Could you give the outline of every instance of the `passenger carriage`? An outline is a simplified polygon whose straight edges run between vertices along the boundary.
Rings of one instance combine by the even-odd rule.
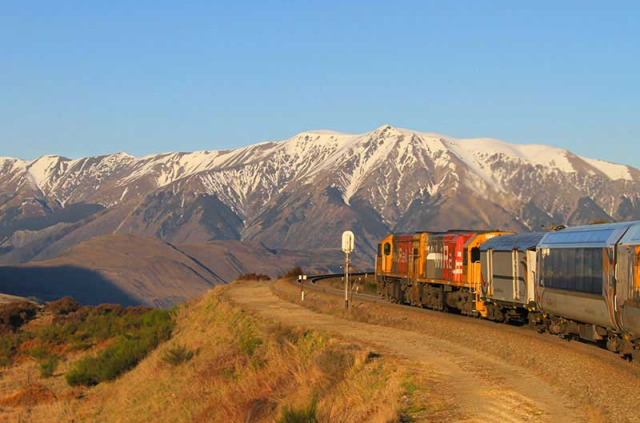
[[[591,225],[567,228],[559,232],[548,232],[537,247],[538,273],[536,291],[536,301],[541,312],[534,317],[553,333],[595,341],[606,341],[609,349],[629,355],[633,350],[633,338],[638,338],[638,314],[633,300],[634,292],[633,277],[631,251],[636,252],[633,247],[640,222],[625,222],[623,223]]]

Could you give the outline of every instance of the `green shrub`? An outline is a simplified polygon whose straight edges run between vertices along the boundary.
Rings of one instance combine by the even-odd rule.
[[[74,386],[80,385],[89,386],[95,385],[101,382],[112,380],[132,368],[160,343],[169,339],[174,324],[168,311],[162,310],[153,310],[138,316],[130,316],[127,320],[128,331],[124,334],[117,337],[115,342],[101,352],[95,357],[86,357],[77,362],[75,366],[67,373],[66,378],[69,385]]]
[[[194,351],[189,349],[183,345],[178,345],[168,349],[168,350],[163,353],[162,359],[169,364],[175,366],[182,364],[189,361],[194,357],[195,353]]]
[[[257,332],[251,319],[244,316],[242,312],[238,312],[231,318],[231,325],[235,336],[239,343],[241,351],[247,356],[252,357],[258,348],[263,342],[261,338],[257,336]]]
[[[8,333],[0,335],[0,367],[4,367],[9,366],[12,362],[17,349],[19,343],[18,338],[15,334],[11,333]]]
[[[288,406],[283,409],[282,415],[277,421],[277,423],[318,423],[317,412],[317,400],[314,398],[308,406],[302,409],[298,410]]]
[[[55,355],[51,355],[40,362],[39,368],[41,377],[46,378],[53,376],[58,366],[60,360],[59,356]]]
[[[27,352],[30,356],[41,361],[49,356],[49,351],[46,345],[40,345],[40,346],[29,349]]]

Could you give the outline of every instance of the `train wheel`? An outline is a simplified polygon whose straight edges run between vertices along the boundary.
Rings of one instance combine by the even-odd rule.
[[[619,352],[620,340],[617,336],[613,335],[610,335],[607,340],[606,344],[606,348],[610,351],[615,352]]]

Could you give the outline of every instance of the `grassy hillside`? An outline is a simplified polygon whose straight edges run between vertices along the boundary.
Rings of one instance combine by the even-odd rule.
[[[92,340],[86,350],[76,348],[82,337],[82,326],[95,323],[86,318],[76,324],[76,331],[61,343],[46,347],[59,355],[59,365],[50,375],[41,371],[43,359],[28,353],[25,345],[20,346],[10,365],[2,370],[0,382],[0,421],[45,422],[209,422],[346,422],[365,421],[370,422],[409,421],[410,415],[421,412],[414,402],[419,400],[420,382],[392,358],[380,356],[364,346],[334,339],[324,333],[287,327],[250,316],[220,298],[222,287],[200,299],[179,307],[172,312],[174,325],[170,340],[157,339],[158,346],[134,368],[112,380],[95,380],[79,385],[70,374],[84,368],[81,363],[105,358],[107,349],[132,336],[128,329],[118,332],[125,322],[107,324],[111,331]],[[51,332],[65,334],[70,330],[54,329],[54,319],[45,313],[14,334]],[[29,350],[38,349],[39,344],[27,343]]]

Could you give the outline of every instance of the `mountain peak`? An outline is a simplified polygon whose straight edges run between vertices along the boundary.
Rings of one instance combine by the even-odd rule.
[[[388,133],[401,132],[401,130],[389,124],[385,124],[377,128],[373,131],[371,132],[378,133]]]

